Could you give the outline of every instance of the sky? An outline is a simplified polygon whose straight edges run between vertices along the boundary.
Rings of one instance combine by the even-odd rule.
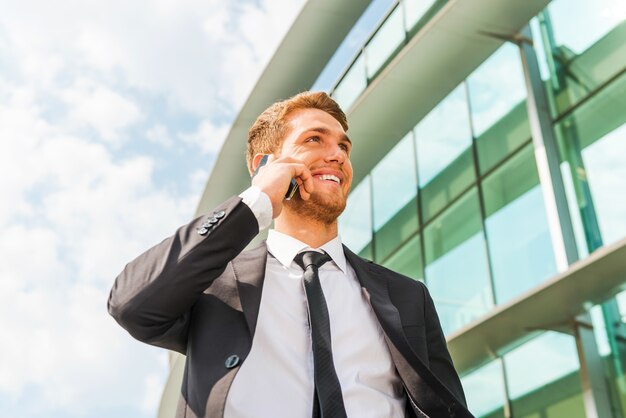
[[[135,341],[107,314],[106,303],[111,284],[127,262],[168,235],[192,217],[216,155],[234,118],[304,1],[246,0],[231,2],[212,0],[142,0],[126,1],[60,0],[53,2],[38,0],[0,0],[0,191],[0,335],[0,415],[15,418],[44,417],[155,417],[168,368],[166,352]]]

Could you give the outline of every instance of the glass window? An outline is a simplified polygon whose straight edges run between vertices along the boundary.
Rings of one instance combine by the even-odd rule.
[[[365,47],[365,52],[367,59],[367,75],[370,79],[374,77],[377,72],[381,69],[388,59],[395,52],[396,48],[402,44],[405,39],[405,35],[402,18],[401,7],[396,7]]]
[[[467,400],[468,408],[477,418],[505,418],[503,405],[505,404],[506,393],[502,368],[501,360],[496,360],[466,375],[461,378],[463,388],[464,388]]]
[[[536,285],[556,273],[556,267],[541,189],[531,143],[485,179],[483,183],[483,192],[486,216],[485,224],[497,303],[503,303]]]
[[[625,12],[623,3],[613,0],[595,0],[591,3],[587,0],[556,0],[547,5],[553,27],[555,40],[558,44],[567,45],[567,48],[575,54],[580,54],[596,43],[615,27],[624,23]],[[573,25],[572,22],[581,22],[581,25]]]
[[[560,114],[585,97],[608,80],[622,71],[626,65],[626,25],[623,2],[611,0],[600,0],[592,2],[581,0],[558,0],[550,3],[545,12],[539,15],[540,29],[543,35],[543,49],[550,54],[543,56],[551,71],[551,85],[557,114]],[[572,25],[572,22],[585,22],[579,25]]]
[[[579,372],[579,364],[575,342],[572,336],[551,332],[546,332],[505,355],[504,360],[509,393],[511,400],[513,413],[515,417],[537,416],[549,418],[585,418],[584,407]]]
[[[592,251],[600,245],[612,243],[626,236],[626,149],[626,113],[622,110],[626,108],[626,75],[623,75],[556,125],[556,131],[565,168],[571,173],[564,180],[574,182],[565,189],[577,195],[569,197],[578,203],[579,216],[574,219],[582,219],[585,235]]]
[[[347,205],[343,213],[339,219],[339,231],[343,243],[354,252],[366,258],[373,259],[371,246],[372,234],[371,203],[371,198],[370,177],[368,176],[355,187],[354,187],[348,198]]]
[[[526,98],[526,91],[518,47],[505,43],[476,70],[467,79],[474,132],[478,136],[509,112],[515,106]]]
[[[469,187],[475,180],[471,147],[472,140],[464,85],[462,83],[442,101],[425,117],[418,124],[415,129],[417,148],[418,174],[419,184],[422,190],[422,199],[424,219],[427,220],[439,211],[453,199]]]
[[[406,239],[415,233],[418,227],[416,195],[417,191],[413,136],[410,132],[386,155],[372,171],[373,208],[375,239],[375,257],[378,262],[385,258]]]
[[[405,28],[408,33],[419,21],[435,2],[435,0],[403,0],[402,4],[404,8],[405,18]]]
[[[397,250],[386,260],[381,264],[392,270],[417,280],[423,281],[423,267],[420,240],[420,235],[416,235],[405,244]]]
[[[374,229],[378,230],[384,225],[417,194],[417,186],[414,151],[413,135],[410,131],[372,170],[372,177],[374,220]]]
[[[425,266],[426,282],[434,299],[441,321],[443,330],[447,334],[459,328],[482,314],[493,306],[488,269],[486,249],[482,228],[478,199],[476,189],[473,188],[428,225],[424,228]]]
[[[346,113],[350,107],[365,89],[367,85],[365,70],[365,64],[362,52],[361,53],[333,92],[332,96]]]
[[[316,81],[310,89],[312,91],[330,91],[342,73],[349,65],[380,21],[385,17],[388,11],[394,5],[394,0],[372,0],[365,11],[361,16],[328,62]]]

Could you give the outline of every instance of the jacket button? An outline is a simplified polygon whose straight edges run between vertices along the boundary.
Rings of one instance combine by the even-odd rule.
[[[225,211],[221,210],[221,211],[214,212],[214,217],[218,219],[222,219],[225,215],[226,214]]]
[[[216,217],[214,216],[209,218],[208,218],[206,222],[207,223],[211,225],[212,225],[218,222],[220,220]]]
[[[235,355],[232,355],[228,357],[225,362],[225,367],[229,369],[236,367],[239,364],[240,360],[239,356]]]
[[[448,410],[449,414],[451,418],[454,418],[456,415],[456,404],[457,403],[453,402],[449,405]]]
[[[200,235],[206,235],[208,231],[209,230],[205,227],[202,227],[197,229],[197,233]]]

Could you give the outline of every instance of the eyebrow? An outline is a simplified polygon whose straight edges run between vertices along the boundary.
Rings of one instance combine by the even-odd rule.
[[[324,127],[316,127],[308,129],[306,132],[317,132],[324,135],[330,135],[332,134],[330,130]],[[342,135],[342,141],[344,142],[348,142],[352,146],[352,142],[348,136],[344,133]]]

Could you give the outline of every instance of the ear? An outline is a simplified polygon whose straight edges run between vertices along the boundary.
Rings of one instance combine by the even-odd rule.
[[[257,168],[260,162],[260,161],[266,154],[261,153],[257,153],[253,158],[252,163],[252,168],[253,172],[256,171]]]

